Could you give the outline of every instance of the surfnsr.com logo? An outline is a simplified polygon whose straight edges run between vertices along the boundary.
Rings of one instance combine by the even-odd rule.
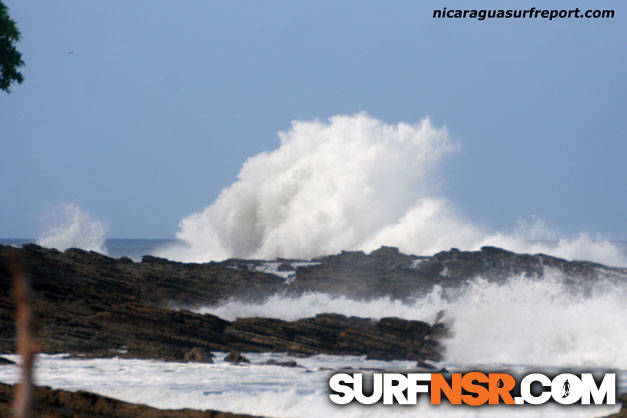
[[[381,403],[387,405],[416,405],[420,396],[428,397],[430,404],[439,405],[445,400],[452,405],[480,406],[485,405],[539,405],[550,401],[565,405],[598,405],[603,404],[614,405],[616,396],[616,375],[612,373],[605,373],[599,381],[590,373],[573,374],[563,373],[550,377],[540,373],[531,373],[517,380],[514,376],[507,373],[486,373],[473,371],[464,373],[452,373],[449,378],[441,373],[373,373],[371,378],[364,379],[364,373],[336,373],[329,379],[330,399],[336,404],[343,405],[355,402],[366,405]]]

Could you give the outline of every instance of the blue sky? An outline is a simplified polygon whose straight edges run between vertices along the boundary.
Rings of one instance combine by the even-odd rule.
[[[26,62],[24,85],[16,86],[10,95],[0,94],[0,237],[35,237],[43,230],[48,211],[62,202],[76,203],[107,224],[110,237],[172,237],[181,218],[210,204],[222,188],[232,183],[246,157],[278,147],[277,131],[286,130],[293,119],[325,119],[336,114],[364,111],[389,123],[416,122],[428,115],[436,125],[446,125],[463,148],[445,161],[441,189],[470,219],[497,228],[513,228],[516,219],[534,214],[565,234],[585,231],[616,239],[627,238],[627,138],[624,118],[627,114],[627,7],[623,1],[553,1],[550,7],[615,8],[614,20],[522,21],[445,21],[431,19],[433,7],[469,7],[468,1],[232,1],[31,1],[5,0],[24,37],[19,46]],[[541,7],[545,2],[481,1],[472,7]]]

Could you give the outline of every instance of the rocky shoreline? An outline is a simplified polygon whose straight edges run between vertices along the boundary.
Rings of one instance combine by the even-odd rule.
[[[268,318],[243,318],[231,322],[209,314],[204,315],[169,307],[206,297],[211,300],[233,296],[272,294],[285,284],[282,278],[261,273],[238,271],[219,264],[188,265],[150,258],[141,263],[116,260],[94,253],[72,250],[61,253],[32,245],[19,249],[1,246],[2,261],[10,254],[21,258],[29,273],[37,322],[37,334],[42,353],[72,353],[83,356],[141,358],[184,361],[192,350],[214,351],[285,352],[303,355],[324,354],[365,354],[372,358],[387,359],[436,360],[441,356],[441,346],[438,340],[447,333],[444,325],[390,318],[375,320],[332,314],[321,314],[316,317],[290,321]],[[13,318],[9,270],[5,260],[0,267],[0,352],[9,353],[14,351]]]
[[[235,299],[259,302],[273,295],[297,296],[311,291],[358,299],[385,297],[403,300],[430,292],[434,286],[456,287],[477,276],[493,281],[501,281],[515,274],[540,279],[548,272],[562,274],[566,282],[577,281],[591,287],[600,280],[626,280],[627,270],[583,261],[568,261],[545,255],[518,254],[492,247],[483,247],[480,251],[464,252],[453,249],[428,257],[406,255],[391,247],[383,247],[371,253],[347,252],[311,260],[229,260],[202,264],[180,263],[149,256],[137,263],[127,258],[114,259],[97,253],[73,249],[62,252],[29,244],[20,249],[0,245],[0,353],[13,353],[15,349],[13,301],[11,297],[11,277],[8,258],[19,259],[27,270],[32,289],[32,304],[35,312],[38,343],[43,353],[68,353],[82,357],[113,357],[206,362],[212,362],[211,351],[238,352],[283,352],[303,356],[319,354],[366,355],[370,358],[388,360],[413,360],[423,365],[443,357],[443,339],[450,333],[444,322],[429,323],[389,317],[376,320],[368,318],[368,312],[358,317],[327,313],[291,321],[268,318],[240,318],[230,321],[211,314],[199,314],[179,307],[191,308]],[[80,405],[85,395],[62,395],[60,391],[38,389],[46,399],[73,399]],[[118,401],[106,400],[113,410],[146,416],[151,414],[113,403]],[[174,415],[161,416],[222,416],[218,415]],[[3,386],[0,393],[10,390]]]
[[[176,308],[215,304],[231,299],[259,302],[276,293],[295,296],[311,291],[362,299],[386,296],[399,299],[425,294],[435,286],[458,286],[466,280],[478,276],[497,281],[518,274],[541,278],[546,270],[557,271],[569,280],[582,280],[591,287],[597,280],[625,280],[627,269],[614,268],[588,262],[568,261],[544,255],[525,255],[489,247],[473,252],[464,252],[453,249],[430,257],[419,257],[400,253],[396,248],[384,247],[369,254],[361,252],[344,252],[303,263],[296,260],[278,260],[274,262],[283,277],[261,271],[267,262],[256,260],[228,260],[218,263],[188,264],[147,256],[139,263],[126,258],[115,259],[96,253],[73,249],[62,252],[30,244],[18,249],[0,245],[0,352],[11,353],[14,349],[13,303],[11,297],[11,279],[7,261],[9,256],[19,258],[27,270],[32,287],[41,351],[48,353],[73,353],[89,356],[118,356],[182,361],[190,350],[218,351],[287,352],[305,355],[318,354],[365,354],[373,358],[389,359],[438,360],[442,354],[441,338],[447,333],[446,325],[399,319],[393,317],[370,321],[367,311],[361,318],[338,315],[332,313],[291,321],[268,318],[245,318],[229,321],[210,314],[203,315]]]

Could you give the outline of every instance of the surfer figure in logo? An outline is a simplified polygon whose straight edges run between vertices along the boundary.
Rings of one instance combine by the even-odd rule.
[[[570,384],[568,380],[566,380],[563,385],[564,393],[563,398],[565,398],[569,395],[570,391]]]

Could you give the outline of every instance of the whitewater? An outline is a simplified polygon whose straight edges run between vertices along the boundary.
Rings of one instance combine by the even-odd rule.
[[[471,220],[450,199],[439,192],[443,177],[442,166],[446,156],[461,150],[461,144],[451,138],[446,127],[435,127],[427,117],[418,123],[389,124],[363,113],[352,115],[335,115],[327,121],[293,121],[290,131],[279,132],[280,146],[253,156],[244,162],[235,181],[221,191],[212,204],[182,219],[174,241],[151,250],[151,254],[172,260],[187,262],[208,262],[232,258],[271,259],[282,258],[309,259],[348,250],[371,251],[384,245],[397,247],[406,254],[429,255],[448,249],[477,250],[483,246],[495,246],[521,253],[544,253],[572,260],[588,260],[614,266],[627,266],[627,253],[605,237],[583,231],[571,236],[564,235],[533,214],[514,220],[510,230],[496,230]],[[74,247],[106,253],[106,225],[77,204],[63,204],[60,220],[37,238],[37,244],[61,250]]]
[[[233,365],[222,360],[226,353],[215,353],[216,359],[214,364],[180,363],[122,359],[72,359],[64,355],[42,355],[38,358],[35,380],[36,384],[67,390],[86,390],[125,401],[167,409],[191,408],[209,409],[276,417],[408,417],[416,415],[438,417],[500,417],[504,416],[527,417],[590,417],[607,415],[618,410],[616,406],[563,407],[550,404],[532,408],[490,407],[477,408],[443,405],[435,407],[428,406],[423,397],[415,407],[371,406],[350,405],[341,407],[332,404],[328,398],[327,383],[332,371],[347,368],[399,371],[412,369],[416,364],[408,361],[378,361],[356,356],[338,356],[320,355],[307,358],[294,358],[287,355],[274,353],[243,353],[252,363],[247,365]],[[14,383],[19,379],[17,366],[0,366],[0,381]],[[294,368],[264,365],[269,358],[277,361],[296,360],[302,367]],[[511,366],[507,368],[514,373],[523,373],[526,369],[520,366]],[[618,383],[623,391],[627,388],[627,381],[622,377]],[[453,370],[461,365],[443,363],[447,367]],[[556,368],[545,368],[546,372],[558,372]],[[4,356],[17,361],[17,356]],[[473,370],[486,367],[474,365]],[[593,368],[592,372],[598,373],[602,371]]]
[[[175,241],[154,249],[151,254],[183,262],[209,262],[233,257],[273,260],[279,257],[307,260],[345,250],[371,251],[383,245],[397,246],[405,254],[430,255],[452,247],[473,251],[487,244],[522,253],[544,253],[572,260],[590,260],[614,266],[627,266],[627,253],[604,237],[584,232],[565,237],[535,216],[515,221],[511,230],[499,231],[468,219],[452,200],[438,192],[445,157],[462,149],[444,127],[435,127],[427,118],[417,123],[388,124],[361,112],[355,115],[337,115],[326,121],[295,121],[289,130],[279,133],[280,146],[249,158],[243,165],[234,183],[224,188],[211,205],[181,219]],[[261,316],[292,320],[327,312],[375,318],[390,316],[434,322],[441,310],[453,333],[445,342],[445,357],[441,366],[460,369],[513,370],[618,370],[622,393],[627,390],[627,327],[623,324],[627,313],[627,283],[624,278],[599,283],[593,287],[569,283],[557,273],[548,271],[542,279],[514,275],[496,284],[478,277],[454,289],[436,287],[429,293],[404,302],[387,298],[356,300],[312,292],[293,298],[276,294],[262,303],[253,304],[232,300],[194,310],[227,318]],[[371,367],[399,370],[414,366],[407,362],[375,362],[357,357],[318,356],[295,360],[306,369],[291,369],[264,365],[234,366],[220,361],[209,365],[114,359],[80,360],[41,355],[37,382],[64,389],[84,389],[125,400],[165,408],[208,408],[275,416],[414,416],[417,410],[404,408],[334,407],[327,399],[326,384],[329,372],[319,371],[319,367]],[[77,206],[68,207],[64,224],[49,231],[38,241],[41,245],[63,249],[72,246],[106,252],[104,225]],[[551,406],[516,410],[496,408],[430,408],[420,404],[417,408],[425,416],[602,416],[618,408],[566,408]],[[258,364],[273,356],[284,360],[290,356],[275,354],[245,354]],[[15,367],[0,367],[0,381],[12,381],[15,377]],[[278,262],[268,262],[263,271],[295,279],[277,271]]]
[[[627,331],[624,326],[627,291],[624,281],[609,280],[591,289],[568,282],[557,273],[546,272],[542,279],[516,275],[499,284],[476,277],[457,288],[436,287],[428,294],[406,301],[384,298],[356,300],[319,293],[309,293],[293,298],[276,295],[261,303],[253,304],[232,300],[216,305],[199,308],[196,312],[216,314],[226,319],[256,316],[272,317],[290,320],[330,312],[376,318],[391,316],[429,321],[444,320],[451,328],[451,336],[443,341],[445,345],[444,359],[435,366],[454,370],[508,371],[519,374],[538,371],[549,373],[586,371],[600,374],[606,371],[618,372],[619,393],[627,392]],[[340,356],[320,355],[302,358],[279,353],[243,353],[251,361],[251,365],[233,365],[222,360],[226,353],[216,353],[216,364],[175,363],[145,360],[111,359],[79,359],[58,355],[41,355],[37,363],[36,380],[38,384],[69,390],[86,390],[123,400],[163,408],[205,408],[281,417],[336,417],[385,416],[398,417],[420,415],[439,417],[527,416],[542,417],[588,417],[603,416],[618,410],[618,406],[584,407],[563,407],[549,404],[541,407],[514,409],[504,407],[474,408],[444,406],[432,408],[423,402],[414,408],[372,407],[355,405],[343,407],[333,405],[328,401],[327,382],[331,371],[346,368],[380,369],[394,371],[412,370],[417,365],[412,361],[391,361],[369,360],[362,356]],[[14,383],[18,377],[17,366],[0,366],[0,381]],[[263,365],[269,359],[280,361],[295,360],[303,368],[291,368]],[[5,356],[17,361],[17,356]]]
[[[451,138],[446,127],[437,128],[427,119],[414,123],[387,124],[364,113],[332,116],[328,121],[294,121],[289,131],[279,133],[280,144],[278,148],[251,157],[243,164],[235,182],[222,190],[214,202],[202,210],[182,219],[176,237],[183,243],[159,250],[158,255],[178,261],[205,262],[233,257],[265,259],[284,258],[311,258],[351,250],[371,251],[383,245],[395,246],[407,254],[428,255],[454,247],[475,251],[485,244],[524,253],[546,253],[569,259],[587,259],[610,265],[627,265],[627,257],[607,239],[585,232],[569,237],[563,236],[534,215],[514,221],[511,231],[496,231],[468,219],[451,200],[439,192],[443,176],[442,167],[445,157],[461,149],[461,144]]]

